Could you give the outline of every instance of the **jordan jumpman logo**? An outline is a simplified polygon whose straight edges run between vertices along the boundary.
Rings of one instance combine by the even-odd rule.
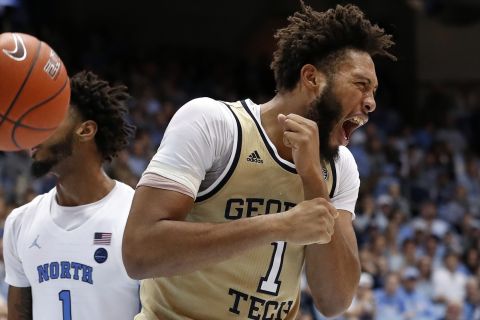
[[[37,236],[30,246],[29,247],[29,248],[36,247],[39,249],[41,249],[41,248],[38,243],[39,235],[37,235]]]

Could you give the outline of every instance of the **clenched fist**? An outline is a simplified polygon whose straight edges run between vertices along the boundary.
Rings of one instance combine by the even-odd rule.
[[[322,198],[316,198],[311,200],[303,201],[293,208],[278,215],[284,228],[284,235],[282,240],[299,245],[307,245],[316,243],[321,244],[329,243],[334,232],[334,226],[338,213],[335,207],[326,200]]]
[[[284,145],[292,149],[292,157],[298,174],[303,177],[311,175],[316,172],[321,172],[320,163],[320,156],[319,133],[317,123],[313,121],[296,114],[278,114],[278,120],[284,131],[283,140]]]

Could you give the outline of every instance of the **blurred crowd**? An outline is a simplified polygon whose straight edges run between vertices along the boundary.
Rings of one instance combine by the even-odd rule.
[[[354,223],[359,245],[362,273],[359,289],[351,307],[341,319],[480,319],[480,296],[479,292],[480,268],[480,159],[470,139],[475,129],[469,125],[479,108],[479,90],[466,90],[455,87],[434,88],[426,87],[421,112],[428,121],[416,127],[406,124],[406,117],[393,107],[385,106],[379,101],[378,113],[372,116],[371,122],[353,134],[349,147],[357,161],[362,183]],[[137,72],[132,72],[124,79],[130,86],[133,97],[130,104],[131,121],[137,126],[137,133],[128,150],[123,151],[107,168],[110,175],[134,187],[156,150],[171,117],[184,102],[199,95],[198,88],[190,92],[196,81],[179,82],[179,75],[185,73],[180,64],[171,63],[170,67],[164,68],[148,63]],[[32,181],[29,172],[29,157],[27,152],[0,153],[0,222],[15,207],[50,189],[55,183],[52,177]],[[240,96],[230,76],[239,72],[233,66],[217,65],[218,75],[214,70],[202,83],[207,95],[233,100]],[[301,319],[322,319],[321,315],[315,310],[306,286],[303,292]],[[452,105],[444,110],[429,109],[430,100],[449,100]],[[267,93],[250,96],[254,101],[263,102],[268,97]],[[5,283],[0,289],[5,296]],[[244,72],[250,72],[252,68],[244,68]]]
[[[480,118],[480,84],[441,85],[423,84],[419,87],[418,110],[397,105],[388,98],[389,87],[383,87],[380,79],[381,88],[376,110],[368,124],[353,134],[349,146],[357,162],[361,178],[361,186],[354,223],[358,241],[362,272],[358,291],[348,311],[337,319],[348,320],[387,319],[480,319],[480,147],[478,142]],[[206,96],[229,101],[250,97],[256,103],[265,102],[273,93],[273,79],[268,69],[268,59],[237,60],[226,57],[196,54],[194,59],[187,55],[170,55],[163,59],[143,59],[141,55],[126,64],[117,53],[122,48],[92,36],[87,47],[79,56],[70,57],[68,52],[63,53],[73,70],[85,68],[93,70],[110,80],[127,84],[133,97],[130,102],[130,121],[137,126],[137,133],[129,148],[121,153],[106,169],[110,175],[134,187],[159,145],[169,121],[178,108],[193,97]],[[48,191],[56,183],[51,176],[33,181],[29,172],[30,159],[27,152],[0,153],[0,236],[3,231],[3,222],[12,209],[31,200],[38,194]],[[306,283],[302,291],[302,311],[298,318],[304,320],[318,320],[323,318],[314,307]],[[0,280],[0,307],[7,294],[6,284]],[[46,31],[54,44],[66,40]],[[0,256],[0,279],[4,278],[3,257]]]

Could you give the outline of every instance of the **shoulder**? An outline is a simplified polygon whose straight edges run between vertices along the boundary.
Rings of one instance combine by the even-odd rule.
[[[354,181],[358,180],[359,185],[359,174],[357,165],[352,153],[349,149],[344,146],[340,146],[338,156],[335,162],[336,172],[340,183],[344,183],[346,178],[350,181]]]
[[[124,198],[126,202],[127,200],[128,202],[129,198],[133,197],[135,191],[133,188],[126,184],[117,180],[115,180],[117,190],[116,191],[117,194],[116,195],[119,199],[122,198]]]
[[[205,97],[204,97],[191,100],[182,106],[174,115],[167,129],[166,136],[177,133],[184,137],[184,131],[187,130],[192,134],[188,135],[193,137],[198,135],[208,137],[216,137],[219,132],[233,132],[235,129],[235,119],[233,113],[225,103],[220,101]]]
[[[332,200],[337,209],[347,210],[353,214],[358,196],[360,184],[359,172],[354,158],[350,150],[343,146],[339,147],[339,153],[337,159],[335,160],[336,186]]]
[[[346,147],[344,146],[340,146],[339,149],[338,157],[335,161],[335,165],[340,169],[353,169],[357,170],[357,165],[354,157],[350,150]]]
[[[29,221],[31,216],[35,214],[36,210],[41,204],[42,202],[47,200],[51,196],[52,190],[51,192],[40,195],[36,197],[30,202],[19,207],[13,210],[7,217],[5,224],[6,228],[13,225],[20,225],[24,220]]]
[[[109,201],[109,209],[111,212],[107,215],[108,219],[117,219],[121,226],[123,219],[118,219],[119,215],[126,219],[129,213],[135,192],[130,186],[123,183],[119,181],[115,180],[116,183],[114,191],[112,191],[111,198],[107,201]],[[113,222],[114,224],[117,222]]]
[[[210,98],[206,97],[202,97],[191,100],[182,106],[178,111],[176,115],[188,115],[189,118],[192,119],[200,118],[206,120],[212,119],[215,120],[220,120],[227,119],[231,117],[231,113],[228,109],[228,106],[224,102]]]
[[[210,108],[211,110],[215,110],[215,109],[226,105],[222,102],[208,97],[200,97],[191,100],[184,104],[181,108],[197,108],[206,109]]]
[[[30,226],[35,225],[35,219],[39,214],[39,209],[44,201],[48,201],[48,200],[52,195],[52,191],[45,194],[40,195],[35,198],[30,202],[22,206],[15,209],[7,216],[4,227],[5,233],[4,237],[10,239],[16,239],[19,237],[22,230],[29,230]]]

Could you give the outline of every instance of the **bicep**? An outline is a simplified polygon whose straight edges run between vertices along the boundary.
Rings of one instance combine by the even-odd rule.
[[[145,186],[140,186],[136,190],[131,209],[129,218],[129,222],[139,225],[147,226],[162,220],[184,220],[187,215],[193,206],[194,201],[191,197],[179,192]]]
[[[18,219],[13,219],[15,213],[12,213],[7,219],[4,230],[5,231],[3,239],[3,254],[5,265],[5,269],[6,275],[5,280],[8,284],[20,287],[28,287],[30,284],[23,268],[22,260],[17,249],[17,245],[22,242],[19,238],[20,226]]]
[[[18,287],[10,286],[8,293],[8,320],[32,320],[32,298],[31,287]]]

